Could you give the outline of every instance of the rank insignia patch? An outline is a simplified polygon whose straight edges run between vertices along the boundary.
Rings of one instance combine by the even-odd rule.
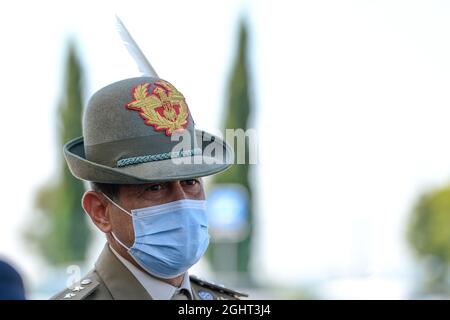
[[[199,297],[203,300],[213,300],[214,298],[212,294],[210,292],[202,290],[198,292]]]

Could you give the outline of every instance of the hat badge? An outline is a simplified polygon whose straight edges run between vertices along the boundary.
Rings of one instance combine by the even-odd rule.
[[[154,84],[150,94],[149,95],[150,83],[143,83],[136,86],[133,90],[132,94],[134,99],[125,106],[129,109],[139,111],[140,116],[142,117],[146,125],[153,126],[156,131],[165,131],[165,136],[171,136],[176,129],[185,129],[188,122],[188,108],[183,95],[172,85],[168,82],[163,80],[157,80]]]

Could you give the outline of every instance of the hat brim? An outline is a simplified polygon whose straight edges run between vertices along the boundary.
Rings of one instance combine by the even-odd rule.
[[[150,182],[179,180],[202,177],[214,174],[225,170],[230,166],[233,159],[233,151],[223,140],[216,136],[200,130],[196,130],[197,141],[202,141],[202,137],[207,141],[212,141],[207,144],[202,144],[202,153],[199,155],[190,156],[189,163],[177,163],[172,159],[162,160],[132,165],[124,167],[111,167],[90,161],[85,158],[84,140],[82,136],[69,142],[64,146],[64,154],[71,173],[78,179],[94,182],[114,184],[141,184]],[[203,155],[206,146],[215,150],[223,150],[223,154],[217,153],[216,158]],[[228,158],[228,162],[223,160]]]

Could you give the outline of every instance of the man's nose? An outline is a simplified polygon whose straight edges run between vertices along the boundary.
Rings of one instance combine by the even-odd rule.
[[[180,181],[175,181],[171,183],[171,201],[175,201],[187,199],[187,197],[182,185]]]

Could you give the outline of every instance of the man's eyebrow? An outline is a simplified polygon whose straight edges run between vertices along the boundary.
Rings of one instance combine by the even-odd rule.
[[[160,184],[165,185],[169,183],[171,181],[157,181],[155,182],[150,182],[138,185],[139,187],[139,189],[144,189],[151,186]]]

